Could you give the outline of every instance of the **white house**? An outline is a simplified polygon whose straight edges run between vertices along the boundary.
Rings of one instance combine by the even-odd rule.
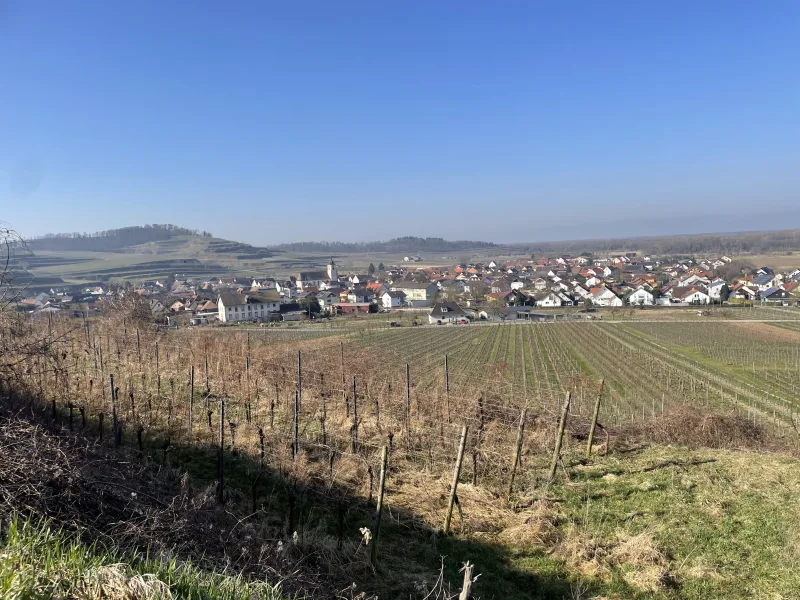
[[[218,310],[218,319],[222,322],[261,321],[268,320],[271,313],[280,313],[280,296],[275,292],[269,292],[262,294],[246,294],[224,293],[219,296],[217,304]]]
[[[629,305],[634,306],[652,306],[654,303],[654,295],[644,287],[640,287],[626,296],[626,300]]]
[[[339,294],[330,292],[326,290],[327,291],[320,291],[316,296],[318,302],[322,311],[327,312],[330,310],[332,305],[339,303]]]
[[[456,323],[467,318],[466,312],[456,303],[448,302],[446,303],[435,303],[429,315],[429,323],[433,324]]]
[[[550,291],[534,295],[536,302],[536,306],[546,308],[561,307],[563,303],[562,297],[554,292]]]
[[[388,309],[402,307],[405,303],[405,294],[401,291],[385,291],[381,297],[381,302],[383,307]]]
[[[367,303],[371,302],[375,299],[375,295],[372,291],[367,288],[359,287],[354,287],[348,294],[348,301],[351,303]]]
[[[709,297],[713,300],[718,301],[722,299],[727,299],[728,291],[728,287],[727,282],[721,279],[717,279],[708,285],[708,293]]]
[[[601,287],[592,294],[592,303],[599,306],[606,307],[618,307],[623,306],[623,301],[609,289],[605,287]]]
[[[672,289],[671,293],[672,303],[693,304],[709,304],[711,300],[707,293],[698,288],[689,286],[690,287],[680,286]]]
[[[576,282],[577,283],[573,283],[572,289],[572,293],[576,296],[580,297],[581,299],[585,299],[591,296],[591,293],[583,286]]]

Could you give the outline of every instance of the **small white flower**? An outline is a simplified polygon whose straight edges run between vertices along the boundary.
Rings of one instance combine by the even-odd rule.
[[[297,544],[299,540],[299,536],[297,532],[298,531],[295,531],[292,536],[292,540],[295,545]]]
[[[137,497],[137,493],[135,492],[131,492],[131,496],[132,498],[136,498]]]

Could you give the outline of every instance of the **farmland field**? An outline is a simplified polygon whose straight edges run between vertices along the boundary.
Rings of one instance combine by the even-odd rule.
[[[780,439],[793,439],[800,367],[800,331],[795,320],[701,319],[588,321],[386,328],[377,317],[353,323],[376,323],[379,327],[204,328],[162,331],[121,318],[98,318],[84,322],[59,319],[27,322],[28,335],[47,336],[60,348],[49,363],[36,358],[18,380],[39,403],[44,418],[71,432],[78,430],[109,451],[119,445],[134,465],[142,462],[188,477],[199,489],[213,490],[220,455],[225,460],[226,512],[238,519],[255,519],[273,540],[299,531],[344,558],[336,572],[378,593],[413,592],[413,577],[428,579],[443,554],[445,575],[452,582],[464,560],[482,561],[481,598],[565,597],[578,582],[597,595],[622,598],[751,598],[743,583],[786,578],[781,590],[797,583],[779,548],[788,518],[776,518],[776,506],[799,513],[782,489],[749,478],[762,469],[781,481],[796,481],[795,462],[763,456],[626,445],[626,431],[643,431],[691,406],[725,415],[740,424],[721,435],[724,443],[746,443],[753,421]],[[387,502],[391,516],[382,532],[378,578],[372,578],[357,532],[370,527],[382,449],[392,455]],[[600,578],[584,548],[598,547],[598,534],[608,549],[643,543],[654,564],[603,562]],[[458,536],[429,541],[445,516],[454,458],[463,451],[456,517]],[[560,465],[566,482],[553,484],[548,474],[557,421],[568,396],[568,433]],[[598,395],[601,399],[596,459],[586,463],[586,432]],[[725,534],[724,543],[697,547],[720,526],[733,527],[721,511],[732,512],[738,526]],[[692,465],[692,478],[703,477],[705,495],[695,499],[682,465]],[[763,532],[762,550],[732,558],[728,544],[750,548]],[[665,582],[667,572],[680,580],[684,593],[676,597]],[[685,534],[663,523],[680,524],[690,513],[695,530]],[[707,583],[701,575],[717,563],[724,576]],[[731,561],[762,574],[743,579]],[[510,461],[519,438],[519,461]],[[742,526],[744,515],[761,519]],[[760,496],[738,493],[746,487]]]

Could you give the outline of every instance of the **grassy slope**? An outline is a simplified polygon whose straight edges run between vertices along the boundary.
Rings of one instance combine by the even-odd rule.
[[[87,547],[45,521],[36,522],[13,519],[0,546],[0,597],[5,599],[86,598],[105,598],[111,600],[134,600],[178,598],[216,598],[220,600],[246,600],[252,598],[267,600],[279,600],[283,598],[278,587],[234,575],[210,573],[176,560],[120,555],[108,551],[98,552],[96,547]]]
[[[387,527],[382,544],[394,567],[403,566],[421,589],[432,582],[440,554],[445,556],[445,575],[452,583],[459,580],[457,569],[466,559],[474,563],[481,575],[473,591],[482,598],[518,598],[585,597],[670,599],[675,598],[792,598],[800,582],[797,547],[800,517],[800,470],[795,459],[764,454],[703,450],[695,451],[673,447],[654,447],[601,459],[590,465],[571,469],[572,480],[543,490],[547,500],[539,500],[508,519],[508,527],[497,532],[441,538],[433,543],[416,532]],[[210,573],[171,561],[96,552],[45,526],[15,523],[6,532],[0,564],[0,598],[45,598],[54,594],[77,595],[90,589],[134,589],[144,581],[151,590],[165,586],[179,598],[280,598],[280,593],[266,585],[235,576]],[[465,518],[473,522],[491,513],[473,503],[481,494],[465,483],[460,491]],[[393,574],[379,570],[379,577],[394,578]],[[358,588],[370,588],[371,575]]]

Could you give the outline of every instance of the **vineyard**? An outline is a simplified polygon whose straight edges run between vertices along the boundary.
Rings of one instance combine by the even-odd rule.
[[[37,402],[20,400],[17,409],[31,407],[58,426],[87,435],[105,445],[147,460],[180,465],[199,481],[215,486],[219,504],[243,503],[260,515],[276,540],[295,531],[328,536],[335,547],[350,553],[346,568],[356,571],[377,567],[360,542],[357,531],[371,528],[382,473],[388,473],[386,499],[390,518],[377,551],[387,565],[377,564],[384,589],[399,589],[390,564],[407,542],[404,529],[436,531],[455,506],[454,529],[465,536],[512,525],[500,506],[517,505],[551,479],[550,460],[562,406],[568,407],[564,454],[583,448],[592,412],[600,398],[597,450],[606,453],[614,446],[616,432],[686,404],[734,411],[783,435],[794,426],[800,362],[800,333],[793,322],[562,322],[453,327],[406,327],[381,329],[280,331],[157,330],[118,317],[81,322],[73,320],[20,321],[16,335],[45,340],[57,353],[34,358],[14,384]],[[421,546],[413,550],[434,560],[439,551]],[[454,464],[459,464],[454,481],[462,483],[456,499],[451,481]],[[568,469],[565,462],[553,462],[552,468]]]

